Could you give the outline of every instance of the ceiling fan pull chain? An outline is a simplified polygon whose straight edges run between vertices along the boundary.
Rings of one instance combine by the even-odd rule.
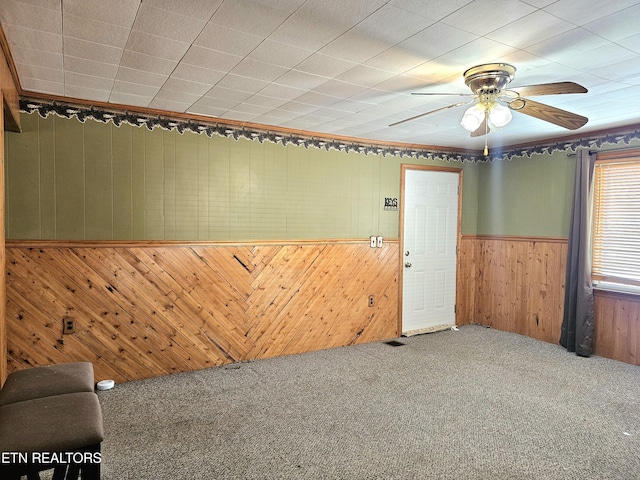
[[[488,156],[488,142],[487,138],[488,134],[488,110],[485,110],[485,131],[484,140],[485,138],[484,152],[483,152],[485,157]]]

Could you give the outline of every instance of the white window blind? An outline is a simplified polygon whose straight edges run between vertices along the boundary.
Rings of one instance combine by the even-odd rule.
[[[594,215],[592,247],[593,279],[604,287],[640,292],[640,157],[606,160],[596,162],[594,184]]]

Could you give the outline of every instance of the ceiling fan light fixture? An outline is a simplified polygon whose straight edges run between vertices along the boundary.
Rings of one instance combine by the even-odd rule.
[[[512,119],[512,115],[510,109],[507,107],[498,103],[494,103],[488,111],[488,119],[492,127],[501,128],[507,125]]]
[[[477,103],[471,107],[466,110],[462,118],[461,122],[461,126],[470,132],[474,131],[481,125],[485,118],[485,106],[480,103]]]

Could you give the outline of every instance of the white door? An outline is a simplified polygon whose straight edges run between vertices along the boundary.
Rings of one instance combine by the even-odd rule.
[[[458,226],[459,172],[406,169],[404,178],[402,267],[403,271],[402,288],[402,333],[408,335],[445,329],[455,325],[456,275],[456,257]]]

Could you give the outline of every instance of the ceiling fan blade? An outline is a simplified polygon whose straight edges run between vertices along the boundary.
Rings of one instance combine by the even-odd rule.
[[[471,102],[461,102],[454,104],[450,105],[434,110],[421,114],[390,124],[389,127],[395,126],[400,124],[414,120],[429,115],[442,111],[457,107],[470,103]]]
[[[413,92],[410,94],[414,95],[435,96],[472,96],[475,94],[471,93],[456,93],[430,92]]]
[[[488,127],[486,118],[485,118],[478,128],[475,131],[471,132],[471,137],[479,137],[487,134],[490,132],[490,128]]]
[[[571,130],[575,130],[583,126],[588,122],[588,118],[554,107],[527,99],[517,99],[508,104],[512,109],[525,114],[557,125]],[[518,107],[511,107],[511,103],[517,104]],[[522,107],[518,106],[522,103],[524,104]]]
[[[573,82],[559,82],[555,83],[551,83],[534,85],[509,88],[508,90],[516,92],[525,97],[529,96],[562,94],[583,93],[587,93],[588,91],[585,87]]]

